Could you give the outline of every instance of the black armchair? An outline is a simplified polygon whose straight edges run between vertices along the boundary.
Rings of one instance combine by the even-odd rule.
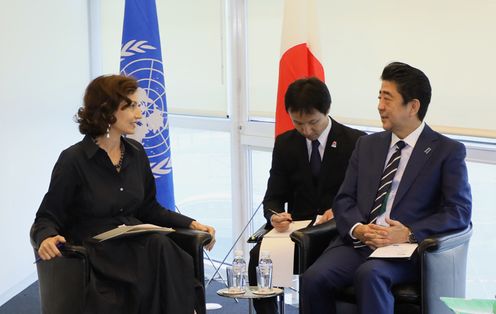
[[[394,286],[393,291],[395,298],[395,313],[408,314],[413,313],[434,314],[453,313],[440,299],[441,296],[450,297],[465,297],[467,255],[469,242],[472,232],[472,224],[465,229],[446,234],[437,235],[426,239],[419,244],[418,251],[420,257],[421,277],[418,284],[406,284]],[[320,255],[333,239],[339,236],[334,219],[324,224],[299,230],[292,233],[290,237],[295,243],[295,253],[298,259],[296,272],[301,275]],[[354,292],[351,286],[336,293],[338,313],[356,313]]]
[[[56,314],[75,313],[80,313],[83,307],[85,294],[84,293],[89,280],[89,260],[85,248],[77,245],[65,244],[61,249],[62,257],[53,259],[48,261],[41,261],[37,263],[37,269],[40,291],[42,313]],[[201,287],[197,287],[197,298],[195,301],[195,309],[198,314],[206,314],[205,301],[204,274],[203,253],[203,246],[212,240],[210,234],[205,232],[188,229],[176,229],[176,231],[169,234],[172,240],[193,257],[194,264],[195,278],[201,283]],[[35,257],[38,258],[37,247],[33,240],[31,232],[31,242],[35,253]]]
[[[267,227],[267,224],[264,224],[257,230],[248,238],[247,243],[250,243],[255,244],[261,242],[263,238],[263,236],[269,232],[271,228]]]

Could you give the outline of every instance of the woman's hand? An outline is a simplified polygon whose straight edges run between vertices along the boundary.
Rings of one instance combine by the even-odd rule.
[[[194,221],[190,224],[190,228],[196,230],[208,232],[211,236],[212,237],[211,241],[204,247],[209,251],[211,251],[216,242],[215,235],[215,230],[213,227],[199,223],[198,221]]]
[[[49,260],[58,256],[61,256],[61,253],[57,247],[58,245],[66,243],[65,237],[58,235],[44,239],[39,248],[38,253],[41,259],[44,260]]]

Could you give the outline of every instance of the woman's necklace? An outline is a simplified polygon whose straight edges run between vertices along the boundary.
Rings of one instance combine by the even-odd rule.
[[[116,165],[115,163],[114,166],[117,172],[120,172],[122,165],[124,156],[125,148],[124,144],[123,143],[121,139],[120,147],[121,153],[119,161]]]

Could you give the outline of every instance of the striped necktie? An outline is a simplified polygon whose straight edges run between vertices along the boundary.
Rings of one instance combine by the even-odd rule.
[[[379,186],[373,206],[369,216],[369,223],[374,223],[378,216],[382,215],[386,210],[386,206],[387,200],[392,183],[394,177],[397,171],[399,164],[401,156],[401,151],[406,145],[404,141],[398,141],[396,144],[396,150],[390,158],[383,172]]]
[[[399,164],[401,156],[401,151],[406,145],[404,141],[398,141],[396,144],[396,150],[390,158],[383,172],[379,186],[374,203],[370,213],[368,223],[374,223],[378,217],[386,211],[386,205],[388,196],[392,183],[394,177],[397,171]],[[354,240],[353,243],[354,248],[359,248],[366,246],[359,240]]]

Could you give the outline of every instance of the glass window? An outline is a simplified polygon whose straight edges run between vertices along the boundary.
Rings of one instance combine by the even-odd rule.
[[[496,242],[494,239],[494,230],[496,226],[496,214],[494,208],[496,201],[496,165],[471,162],[467,163],[468,168],[473,200],[472,220],[474,229],[469,247],[467,271],[467,286],[466,293],[468,298],[486,298],[493,299],[496,291],[496,268],[493,266],[496,259]]]
[[[203,130],[175,127],[171,126],[170,130],[171,138],[171,147],[176,205],[181,213],[196,219],[201,222],[215,227],[217,243],[212,252],[208,253],[212,259],[222,260],[232,243],[232,211],[231,198],[230,135],[225,132]]]
[[[496,129],[492,116],[484,113],[494,111],[492,104],[492,75],[496,70],[496,63],[492,57],[496,52],[496,45],[486,39],[492,37],[492,31],[496,26],[493,14],[496,8],[496,1],[471,2],[446,0],[424,1],[422,5],[412,7],[408,2],[386,0],[379,3],[368,1],[338,1],[316,0],[317,10],[316,16],[321,46],[321,61],[325,70],[325,77],[333,99],[331,111],[338,121],[357,125],[380,126],[375,103],[380,85],[380,75],[384,66],[393,61],[402,61],[418,67],[427,74],[433,86],[433,99],[426,121],[445,133],[496,138]],[[274,117],[277,90],[283,10],[283,1],[249,0],[247,16],[248,36],[249,109],[250,117]],[[418,19],[419,23],[402,23],[414,17]],[[467,116],[467,103],[472,114]],[[468,92],[454,94],[453,90]],[[446,7],[450,7],[450,14],[446,14]]]
[[[270,168],[271,167],[272,153],[269,151],[254,150],[254,149],[250,151],[251,155],[252,166],[251,164],[252,173],[250,174],[252,178],[252,202],[253,206],[252,210],[252,214],[258,207],[262,202],[266,191]],[[255,231],[263,225],[267,222],[263,214],[263,204],[258,210],[253,220],[252,225]]]
[[[249,115],[251,119],[264,118],[274,119],[276,106],[281,39],[283,10],[283,0],[277,0],[267,1],[259,0],[251,0],[247,2],[248,7],[247,11],[248,43],[248,85]]]
[[[227,111],[225,51],[225,27],[223,9],[223,0],[209,0],[205,1],[187,0],[179,1],[169,0],[157,1],[157,13],[159,22],[163,60],[167,92],[168,111],[174,113],[208,116],[226,117]],[[102,41],[103,69],[104,73],[119,73],[120,54],[124,11],[124,1],[110,0],[101,1]]]

